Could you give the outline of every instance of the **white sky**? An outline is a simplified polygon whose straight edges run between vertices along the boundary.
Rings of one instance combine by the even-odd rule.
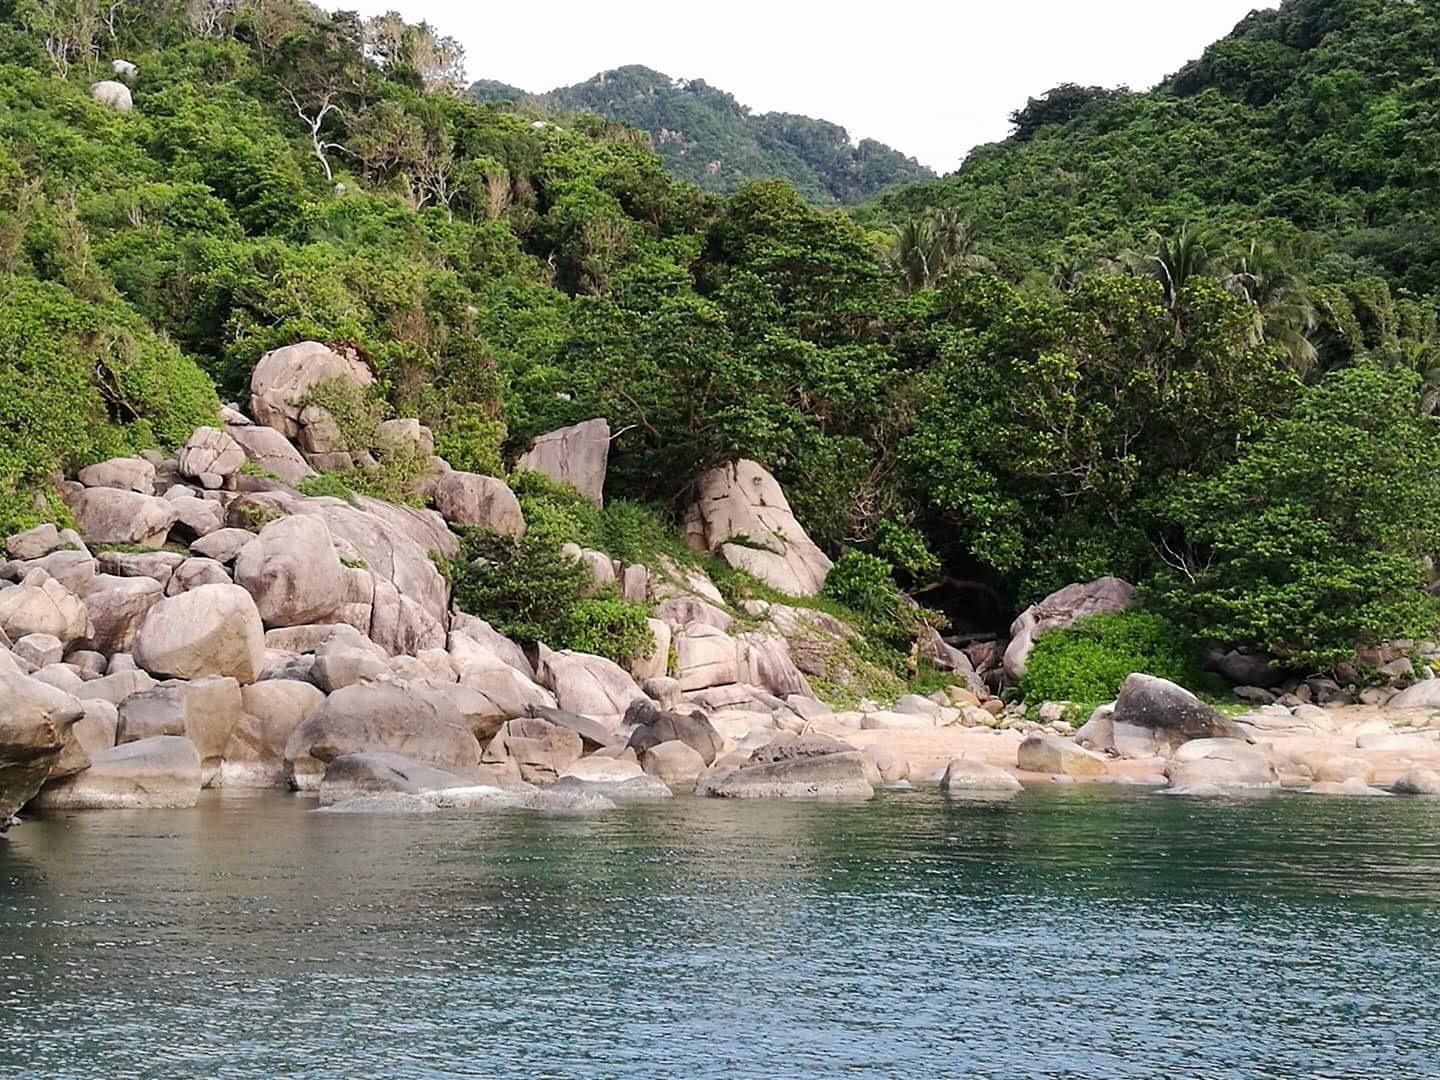
[[[398,9],[411,22],[425,20],[464,43],[471,78],[493,78],[536,93],[582,81],[603,70],[640,63],[679,78],[704,78],[758,112],[783,111],[823,118],[845,126],[853,138],[877,138],[943,173],[955,169],[971,147],[1006,136],[1008,112],[1060,82],[1148,88],[1198,54],[1254,8],[1275,6],[1273,0],[1201,0],[1183,5],[1155,0],[1013,0],[997,3],[904,0],[859,4],[805,0],[725,0],[701,5],[691,0],[548,0],[538,3],[448,3],[443,0],[327,0],[369,14]]]

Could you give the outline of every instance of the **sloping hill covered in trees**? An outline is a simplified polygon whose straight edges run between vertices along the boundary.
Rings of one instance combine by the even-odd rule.
[[[932,171],[873,138],[853,143],[843,126],[791,113],[754,113],[728,93],[700,80],[678,80],[643,66],[632,65],[601,73],[584,82],[534,96],[486,79],[472,85],[470,93],[479,100],[516,102],[560,116],[588,111],[649,133],[658,155],[672,173],[708,191],[730,193],[747,180],[778,178],[789,180],[807,201],[816,204],[854,205],[874,197],[889,186],[933,177]]]
[[[726,199],[676,179],[634,130],[590,115],[556,125],[463,96],[456,46],[429,28],[323,13],[295,0],[138,0],[112,11],[69,0],[0,0],[0,532],[64,509],[44,497],[51,471],[176,438],[241,390],[266,350],[311,338],[361,356],[378,376],[366,417],[419,417],[453,466],[501,476],[534,434],[602,415],[615,430],[607,494],[674,512],[701,467],[744,455],[774,470],[806,530],[832,555],[850,554],[836,587],[883,622],[895,611],[892,581],[959,621],[994,626],[1059,585],[1111,573],[1141,584],[1144,601],[1201,644],[1260,646],[1310,663],[1330,664],[1362,643],[1434,632],[1429,563],[1440,527],[1437,330],[1427,237],[1435,222],[1433,88],[1439,27],[1430,9],[1393,0],[1296,0],[1253,20],[1156,93],[1060,105],[1063,124],[1042,123],[1048,101],[1029,106],[1013,142],[981,151],[956,177],[905,190],[857,216],[815,209],[786,181],[743,184]],[[91,96],[116,59],[136,64],[130,112]],[[403,461],[337,481],[403,495]]]

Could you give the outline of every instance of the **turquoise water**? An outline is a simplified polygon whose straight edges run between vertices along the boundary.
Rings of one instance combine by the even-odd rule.
[[[1009,802],[950,804],[932,793],[892,794],[866,805],[739,804],[681,799],[580,820],[517,814],[369,817],[316,814],[288,795],[208,795],[197,811],[79,814],[27,822],[0,843],[0,1076],[412,1077],[1440,1076],[1440,801],[1282,798],[1208,804],[1098,788],[1027,793]]]

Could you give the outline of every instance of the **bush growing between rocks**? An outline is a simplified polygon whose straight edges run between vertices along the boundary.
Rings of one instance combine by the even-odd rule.
[[[650,648],[651,638],[645,607],[620,599],[612,586],[599,596],[583,597],[580,593],[594,582],[586,564],[562,554],[555,539],[531,529],[520,539],[486,529],[471,529],[464,534],[462,556],[454,564],[455,604],[461,610],[485,619],[503,634],[527,646],[542,642],[554,649],[574,649],[603,656],[622,664]]]
[[[1201,670],[1194,642],[1179,626],[1160,615],[1142,610],[1092,615],[1065,629],[1052,630],[1039,637],[1029,658],[1019,686],[1026,701],[1069,701],[1087,707],[1115,699],[1127,675],[1138,672],[1164,678],[1197,692],[1210,686],[1213,680]]]

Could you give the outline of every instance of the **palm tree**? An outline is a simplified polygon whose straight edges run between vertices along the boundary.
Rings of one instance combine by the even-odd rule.
[[[1218,253],[1210,231],[1203,227],[1186,224],[1172,237],[1164,237],[1157,233],[1153,234],[1157,249],[1143,259],[1143,270],[1160,282],[1165,292],[1166,305],[1173,308],[1184,285],[1191,278],[1212,274],[1218,263]]]
[[[1305,284],[1294,271],[1292,261],[1276,247],[1253,242],[1222,281],[1226,288],[1251,306],[1254,319],[1253,339],[1258,343],[1272,343],[1286,352],[1294,369],[1302,376],[1312,370],[1318,361],[1318,352],[1310,337],[1318,325],[1318,315]]]
[[[901,277],[906,292],[935,287],[949,272],[956,270],[979,271],[993,269],[994,264],[979,251],[978,233],[972,224],[959,210],[951,208],[931,211],[908,219],[895,227],[890,256],[892,264]]]

